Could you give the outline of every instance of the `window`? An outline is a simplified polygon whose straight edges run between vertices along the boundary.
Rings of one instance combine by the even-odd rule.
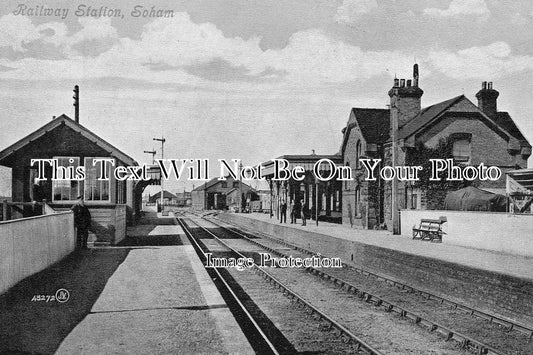
[[[85,201],[100,202],[110,202],[110,180],[98,180],[99,175],[101,168],[101,163],[93,165],[93,159],[96,159],[96,157],[85,157],[84,163],[86,174],[84,193],[84,197]],[[112,170],[110,165],[108,169],[111,175]]]
[[[453,155],[455,160],[459,162],[468,162],[470,159],[470,141],[465,139],[461,139],[463,140],[458,140],[454,142],[453,149]]]
[[[358,169],[360,168],[360,164],[361,148],[362,147],[361,142],[359,139],[356,144],[356,168]]]
[[[349,182],[348,180],[344,182],[344,188],[345,190],[349,190]],[[346,163],[345,161],[345,166],[350,167],[350,163],[348,160]]]
[[[411,196],[411,209],[415,209],[416,210],[417,208],[418,194],[414,193]]]
[[[72,180],[53,180],[52,182],[53,194],[52,192],[54,202],[61,201],[75,201],[77,197],[80,193],[80,181]],[[69,168],[75,170],[79,165],[79,157],[54,157],[54,159],[57,159],[59,167]],[[59,174],[58,178],[65,177]]]
[[[234,181],[232,185],[233,188],[239,188],[239,182],[238,181]]]
[[[471,149],[470,139],[465,138],[461,138],[454,141],[453,146],[453,156],[456,162],[463,163],[469,163],[470,161]]]
[[[119,204],[125,204],[126,202],[126,181],[117,181],[116,190],[116,203]]]

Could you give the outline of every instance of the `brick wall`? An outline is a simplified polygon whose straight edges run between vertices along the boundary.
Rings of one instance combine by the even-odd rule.
[[[379,273],[391,276],[415,287],[439,294],[447,298],[484,310],[518,320],[525,323],[533,324],[533,281],[463,266],[444,261],[419,256],[398,251],[333,237],[249,218],[233,214],[220,214],[219,218],[243,225],[254,230],[270,234],[294,244],[320,252],[324,255],[341,258],[345,262]]]

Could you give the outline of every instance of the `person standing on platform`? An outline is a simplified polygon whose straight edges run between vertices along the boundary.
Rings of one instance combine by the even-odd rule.
[[[281,210],[280,223],[286,223],[287,205],[285,200],[283,200],[281,204]]]
[[[300,203],[301,209],[300,208],[302,221],[302,226],[306,226],[306,218],[307,206],[304,201],[303,198]]]
[[[84,203],[83,196],[77,196],[77,204],[72,207],[72,211],[74,212],[74,224],[76,228],[76,237],[77,235],[76,244],[76,249],[78,250],[87,249],[88,233],[89,228],[91,223],[91,216],[90,212],[88,208]]]
[[[290,210],[291,224],[295,224],[296,222],[296,205],[293,199],[292,201],[291,199]]]

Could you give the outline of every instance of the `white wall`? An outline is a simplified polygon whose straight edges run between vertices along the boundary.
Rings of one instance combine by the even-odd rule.
[[[72,211],[47,215],[0,222],[0,295],[23,279],[46,268],[65,257],[75,249],[74,221]]]
[[[412,236],[412,227],[419,225],[421,219],[437,219],[441,216],[445,216],[448,221],[443,224],[443,231],[448,234],[443,235],[443,243],[513,254],[533,257],[533,215],[517,215],[505,213],[437,210],[401,210],[401,235]]]

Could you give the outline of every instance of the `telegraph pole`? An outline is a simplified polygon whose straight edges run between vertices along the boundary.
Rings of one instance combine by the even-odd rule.
[[[161,212],[163,212],[163,208],[164,188],[164,180],[162,175],[160,176],[161,192],[160,202],[161,206]],[[160,138],[153,138],[154,141],[160,141],[161,143],[161,153],[162,151],[161,158],[163,161],[164,157],[164,147],[165,139],[163,136]]]
[[[74,115],[76,124],[77,123],[79,123],[79,86],[77,85],[75,85],[73,90],[74,94],[73,99],[74,99],[74,103],[73,105],[75,109],[75,115]]]

